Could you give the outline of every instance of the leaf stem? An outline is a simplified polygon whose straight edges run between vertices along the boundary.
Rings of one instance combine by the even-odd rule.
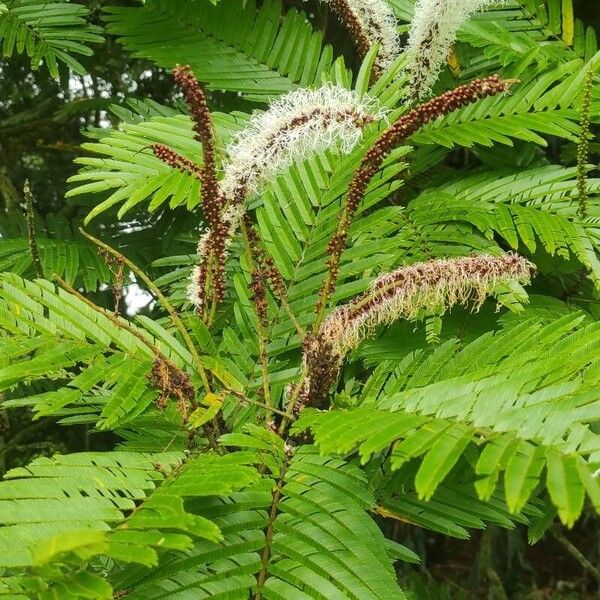
[[[262,600],[262,590],[268,574],[268,565],[271,554],[271,546],[274,533],[274,525],[277,515],[278,506],[281,498],[286,472],[292,456],[286,456],[285,460],[281,467],[278,481],[273,491],[268,523],[265,533],[265,544],[261,558],[261,569],[257,577],[257,590],[255,596],[255,600]]]
[[[33,205],[33,196],[29,181],[26,179],[23,190],[25,201],[28,242],[35,271],[38,278],[44,278],[44,272],[40,257],[39,250],[37,243],[35,227],[35,217]]]
[[[138,330],[129,324],[121,317],[115,315],[110,311],[97,305],[71,286],[62,278],[58,274],[54,273],[51,278],[54,281],[64,290],[75,297],[93,310],[103,315],[119,328],[123,329],[141,341],[145,346],[149,348],[156,357],[170,364],[174,364],[163,353]]]
[[[252,399],[248,397],[242,393],[229,388],[224,388],[224,392],[235,397],[242,403],[248,403],[259,407],[269,412],[282,416],[286,416],[285,412],[266,404]]]

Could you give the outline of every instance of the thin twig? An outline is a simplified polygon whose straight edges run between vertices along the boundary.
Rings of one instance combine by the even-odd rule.
[[[288,301],[286,298],[279,298],[281,305],[292,323],[301,339],[306,335],[306,331],[299,322],[294,314]]]
[[[307,376],[307,372],[303,372],[301,379],[296,385],[292,394],[288,401],[288,403],[284,417],[281,422],[278,429],[278,433],[281,437],[286,433],[287,427],[294,421],[294,417],[293,413],[301,391]]]
[[[110,311],[97,305],[71,286],[57,274],[55,272],[51,278],[64,290],[86,304],[90,308],[106,317],[118,327],[125,330],[141,341],[147,347],[148,347],[155,356],[169,364],[174,364],[162,353],[163,352],[150,341],[138,330],[132,326],[121,317],[115,315]]]
[[[102,241],[80,228],[80,232],[97,246],[108,252],[128,266],[130,270],[144,282],[170,316],[173,323],[180,333],[194,361],[194,365],[200,376],[206,393],[210,392],[210,386],[206,372],[202,364],[201,359],[189,334],[183,323],[175,310],[161,291],[145,272],[134,263],[111,246]]]
[[[26,179],[23,190],[25,201],[28,242],[35,271],[38,278],[44,278],[44,272],[40,257],[39,250],[37,243],[35,227],[35,217],[33,205],[33,196],[29,181]]]
[[[572,544],[557,525],[553,525],[550,529],[550,531],[555,538],[580,565],[590,575],[600,584],[600,572],[583,554],[579,549]]]
[[[238,392],[232,389],[228,388],[224,388],[224,393],[231,395],[235,397],[242,403],[248,403],[259,407],[269,412],[282,416],[286,416],[285,412],[275,408],[273,406],[251,399],[241,392]]]

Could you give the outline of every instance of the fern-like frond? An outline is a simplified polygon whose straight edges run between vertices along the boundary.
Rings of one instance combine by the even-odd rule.
[[[52,574],[44,583],[48,593],[60,598],[112,598],[112,587],[98,568],[100,563],[85,565],[93,557],[99,555],[121,564],[137,563],[145,567],[156,566],[164,552],[189,551],[200,539],[215,544],[232,545],[239,551],[241,546],[227,539],[227,517],[220,519],[221,528],[215,521],[214,510],[210,517],[187,510],[184,500],[207,498],[209,503],[220,502],[246,488],[251,496],[260,476],[251,464],[253,456],[247,453],[236,453],[221,457],[205,455],[189,459],[184,453],[176,452],[153,454],[115,452],[76,454],[37,459],[27,466],[10,471],[0,486],[0,565],[10,568],[9,577],[0,577],[0,595],[11,589],[36,593],[36,586],[26,586],[25,582],[41,584],[36,574]],[[69,581],[78,574],[91,586],[91,592]],[[77,567],[63,573],[60,565]]]
[[[311,412],[303,416],[297,428],[310,427],[321,451],[346,453],[357,449],[364,462],[394,442],[390,460],[393,468],[398,468],[417,457],[422,461],[415,477],[415,486],[420,498],[430,498],[467,448],[475,446],[481,449],[476,469],[478,479],[475,486],[480,497],[485,500],[493,494],[502,471],[507,505],[512,512],[519,511],[537,486],[544,468],[549,491],[563,521],[571,525],[581,512],[585,491],[596,507],[600,488],[592,473],[600,458],[600,438],[588,425],[598,418],[595,394],[599,339],[597,324],[578,326],[583,317],[573,314],[545,325],[525,323],[502,333],[485,335],[456,352],[456,340],[447,342],[434,352],[408,357],[393,375],[387,378],[382,388],[370,388],[362,406],[347,412],[339,410],[326,413]]]
[[[488,238],[495,236],[501,238],[513,249],[533,253],[541,247],[552,256],[557,256],[567,261],[573,256],[585,268],[596,285],[600,279],[600,266],[596,254],[600,232],[597,228],[597,212],[582,221],[577,214],[576,169],[549,165],[508,175],[500,172],[481,174],[425,191],[410,203],[406,211],[406,216],[425,238],[443,229],[447,232],[461,222],[466,226],[471,225]],[[600,190],[600,179],[589,178],[590,193],[597,194]],[[489,183],[488,177],[492,177],[495,183]]]
[[[322,457],[308,446],[298,450],[285,471],[280,492],[281,497],[277,505],[278,512],[272,522],[273,534],[268,562],[263,559],[263,567],[269,575],[264,583],[264,598],[290,598],[302,591],[307,598],[329,597],[349,598],[404,598],[397,584],[382,534],[365,511],[373,507],[374,499],[366,488],[364,476],[356,467],[334,458]],[[406,559],[415,560],[415,556],[407,550],[399,550]]]
[[[102,428],[113,429],[136,417],[155,402],[165,389],[154,373],[158,352],[176,368],[187,369],[192,362],[189,351],[161,326],[149,320],[144,322],[148,328],[130,326],[126,329],[118,326],[106,315],[92,309],[79,299],[44,280],[32,282],[6,272],[0,280],[0,328],[10,333],[0,344],[0,390],[40,380],[63,382],[59,389],[4,401],[8,405],[31,406],[38,415],[72,415],[77,409]]]
[[[598,50],[596,33],[591,25],[586,25],[579,19],[575,18],[573,1],[543,0],[539,2],[532,0],[511,0],[501,4],[493,5],[484,13],[473,18],[463,26],[459,39],[467,42],[478,48],[484,48],[484,56],[499,59],[503,64],[521,59],[529,55],[531,60],[547,60],[566,61],[579,57],[589,60]]]
[[[554,136],[576,142],[579,129],[576,103],[583,87],[582,61],[573,61],[537,74],[532,80],[513,86],[510,97],[501,102],[493,98],[489,98],[432,123],[422,131],[413,136],[412,141],[418,144],[439,145],[445,147],[502,144],[513,145],[513,140],[521,140],[546,146],[546,137]]]
[[[59,62],[62,62],[79,75],[87,72],[74,55],[92,56],[93,51],[87,44],[102,42],[102,28],[87,23],[88,10],[82,5],[61,0],[7,0],[0,4],[0,38],[3,56],[10,57],[15,51],[20,54],[24,52],[30,57],[33,70],[38,69],[42,60],[53,77],[59,77]]]
[[[117,35],[122,43],[137,56],[151,59],[161,66],[170,68],[183,61],[189,64],[200,81],[205,82],[211,89],[236,91],[251,99],[263,101],[291,90],[296,83],[306,86],[320,83],[323,75],[333,67],[333,52],[331,47],[323,44],[322,34],[314,30],[303,13],[292,8],[283,15],[281,0],[268,0],[258,8],[253,0],[246,2],[236,0],[214,6],[189,0],[175,4],[162,0],[153,0],[140,7],[108,7],[106,17],[109,32]]]
[[[111,281],[113,277],[110,271],[95,249],[88,243],[74,240],[50,239],[38,237],[37,241],[42,267],[46,275],[58,274],[70,284],[82,285],[87,291],[96,291],[101,284],[105,284]],[[29,276],[34,276],[33,261],[27,239],[21,238],[0,240],[0,271],[14,273],[18,275]]]
[[[85,167],[68,181],[78,184],[66,194],[69,197],[110,192],[108,196],[93,208],[87,216],[87,222],[114,206],[120,205],[118,215],[122,216],[143,202],[150,200],[148,209],[153,212],[161,207],[168,201],[171,208],[182,205],[190,209],[199,205],[200,183],[195,177],[172,168],[153,155],[150,146],[155,143],[165,144],[192,161],[201,164],[202,151],[199,143],[194,140],[190,118],[182,115],[154,116],[147,121],[125,123],[121,129],[103,137],[99,142],[86,142],[82,147],[100,156],[82,157],[76,160]],[[246,119],[243,114],[225,115],[216,114],[214,118],[218,138],[225,144],[234,132],[242,126]]]

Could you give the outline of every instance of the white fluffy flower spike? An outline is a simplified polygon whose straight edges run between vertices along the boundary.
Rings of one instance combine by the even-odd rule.
[[[499,4],[498,0],[417,0],[415,7],[414,17],[411,24],[409,38],[406,51],[410,58],[408,69],[411,77],[411,86],[413,95],[419,98],[425,97],[430,91],[448,57],[450,49],[456,37],[456,33],[462,24],[474,13],[482,10],[493,4]]]
[[[345,153],[349,153],[361,138],[363,129],[368,123],[383,118],[384,114],[374,99],[361,98],[357,93],[338,86],[327,84],[315,90],[299,89],[276,99],[265,112],[253,115],[246,128],[239,132],[227,149],[228,158],[224,166],[224,176],[220,187],[226,198],[236,199],[257,192],[263,182],[292,164],[295,159],[308,157],[318,151],[338,147]]]
[[[365,54],[370,47],[377,44],[379,48],[377,59],[375,64],[378,69],[382,70],[389,66],[400,55],[401,49],[397,20],[387,0],[322,0],[329,3],[355,40],[361,54]]]

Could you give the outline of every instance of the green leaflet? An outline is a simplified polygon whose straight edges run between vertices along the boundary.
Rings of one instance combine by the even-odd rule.
[[[14,53],[26,53],[31,59],[32,69],[38,69],[41,60],[46,65],[52,77],[59,78],[59,62],[63,63],[77,73],[83,74],[87,71],[73,55],[91,56],[94,52],[87,44],[103,42],[102,28],[87,23],[88,11],[84,6],[59,0],[48,2],[44,0],[7,0],[0,8],[0,39],[4,56],[9,57]]]

